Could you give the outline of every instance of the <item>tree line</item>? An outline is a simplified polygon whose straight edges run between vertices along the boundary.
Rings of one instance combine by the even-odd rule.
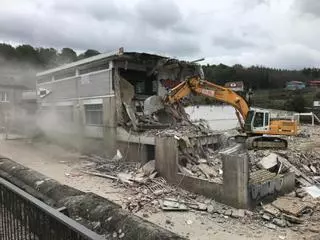
[[[299,70],[291,70],[271,68],[266,67],[262,66],[257,66],[245,67],[239,64],[228,66],[223,64],[213,65],[207,65],[203,66],[204,73],[207,80],[214,82],[220,85],[224,85],[226,82],[235,81],[243,81],[246,89],[248,90],[250,88],[255,90],[260,89],[275,89],[284,88],[287,81],[301,81],[307,83],[311,80],[320,79],[320,69],[316,68],[306,68]]]
[[[82,53],[78,55],[73,49],[69,48],[62,48],[60,52],[54,48],[42,48],[44,47],[36,48],[32,47],[34,46],[24,44],[19,46],[15,47],[9,44],[1,43],[0,46],[0,57],[4,60],[9,62],[26,63],[31,64],[37,67],[46,69],[58,66],[64,64],[96,55],[101,53],[98,50],[89,49]]]

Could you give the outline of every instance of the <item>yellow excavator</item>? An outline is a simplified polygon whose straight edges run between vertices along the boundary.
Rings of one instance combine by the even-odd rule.
[[[286,140],[276,136],[279,135],[283,135],[290,136],[297,135],[298,129],[298,123],[294,120],[288,120],[272,119],[269,111],[265,110],[250,109],[249,105],[243,98],[233,91],[231,89],[223,87],[202,79],[196,76],[189,78],[170,90],[164,99],[164,104],[173,104],[178,102],[183,98],[192,93],[208,97],[228,104],[234,107],[243,133],[235,137],[238,142],[246,142],[248,148],[260,149],[263,148],[287,148],[288,144]]]

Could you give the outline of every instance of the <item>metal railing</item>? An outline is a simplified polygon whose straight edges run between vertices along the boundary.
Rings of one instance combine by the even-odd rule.
[[[104,238],[81,225],[55,209],[40,201],[4,179],[0,178],[0,239],[3,240],[102,240]]]

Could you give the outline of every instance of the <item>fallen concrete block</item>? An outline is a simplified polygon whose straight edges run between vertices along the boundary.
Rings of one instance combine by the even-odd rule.
[[[198,208],[197,209],[201,211],[206,211],[207,209],[207,205],[202,203],[198,203]]]
[[[224,214],[226,216],[231,216],[232,215],[232,211],[233,210],[229,209],[225,211]]]
[[[151,160],[149,161],[145,164],[143,165],[139,171],[143,172],[144,174],[144,176],[150,176],[155,170],[155,160]]]
[[[267,213],[277,217],[278,216],[280,215],[281,211],[275,207],[270,204],[266,204],[268,205],[263,205],[263,207],[262,207],[265,213]]]
[[[287,223],[286,225],[286,220],[277,218],[274,218],[272,222],[274,224],[278,226],[284,228],[282,227],[286,227]]]
[[[208,179],[218,175],[214,168],[211,167],[206,164],[199,164],[198,167],[200,170]]]
[[[232,212],[232,213],[231,217],[236,218],[244,218],[245,216],[245,210],[243,209],[234,209]]]
[[[160,204],[162,210],[167,211],[187,211],[188,209],[188,208],[184,203],[178,202],[180,201],[173,199],[174,200],[167,199],[163,199],[165,200],[159,200]]]
[[[270,204],[275,207],[282,211],[284,213],[286,213],[295,216],[299,216],[307,209],[313,209],[314,207],[314,205],[308,202],[305,202],[300,199],[301,198],[284,197],[280,197]]]
[[[261,217],[262,219],[266,221],[270,221],[272,219],[270,215],[268,214],[263,214]]]
[[[316,168],[312,165],[311,164],[310,168],[313,173],[317,173],[317,172]]]
[[[193,176],[194,175],[192,171],[180,165],[178,165],[179,171],[184,175],[189,176]]]
[[[297,217],[287,214],[283,214],[282,216],[288,221],[294,223],[299,224],[303,223],[303,220]]]
[[[313,197],[313,198],[317,198],[320,197],[320,188],[314,185],[312,186],[303,188],[305,191],[307,193]]]
[[[302,163],[302,167],[303,167],[305,171],[310,172],[312,171],[310,169],[307,165],[303,164]]]
[[[276,225],[272,223],[267,223],[265,226],[270,229],[275,230],[276,229]]]
[[[214,207],[212,205],[208,205],[207,208],[207,212],[209,213],[213,213],[214,211]]]
[[[274,167],[278,164],[278,160],[279,156],[277,154],[273,153],[272,153],[267,156],[262,158],[257,164],[259,168],[263,169],[267,169],[268,170]]]

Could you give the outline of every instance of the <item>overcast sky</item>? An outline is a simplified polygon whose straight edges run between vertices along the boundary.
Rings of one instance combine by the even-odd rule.
[[[27,43],[36,46],[54,47],[58,48],[69,47],[79,50],[96,49],[102,52],[107,52],[123,46],[126,51],[144,51],[168,55],[190,60],[205,57],[208,63],[217,64],[221,62],[229,65],[239,63],[247,66],[256,64],[274,67],[297,68],[308,66],[320,67],[320,0],[1,0],[0,15],[0,41],[14,44]]]

